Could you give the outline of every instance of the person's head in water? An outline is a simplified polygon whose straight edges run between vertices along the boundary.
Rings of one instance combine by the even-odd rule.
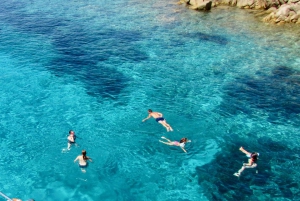
[[[187,142],[187,138],[182,138],[180,141],[180,143],[186,143]]]
[[[76,133],[72,130],[70,130],[69,133],[70,135],[74,135]]]
[[[154,112],[150,109],[148,109],[148,113],[151,113]]]
[[[88,160],[89,159],[86,155],[86,150],[82,150],[82,155],[84,160]]]
[[[257,152],[253,152],[251,155],[251,159],[254,161],[252,162],[256,162],[258,158],[258,154],[259,155]]]

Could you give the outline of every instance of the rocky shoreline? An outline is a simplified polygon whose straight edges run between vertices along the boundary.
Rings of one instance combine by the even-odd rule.
[[[236,7],[244,9],[251,9],[257,11],[256,15],[261,17],[263,22],[275,24],[279,24],[291,23],[300,24],[300,0],[180,0],[177,4],[184,4],[191,9],[198,10],[202,10],[206,11],[211,10],[212,7],[216,7],[220,5],[224,5]]]

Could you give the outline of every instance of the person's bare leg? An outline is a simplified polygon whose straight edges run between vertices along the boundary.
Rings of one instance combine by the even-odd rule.
[[[169,145],[174,145],[170,142],[166,142],[159,140],[159,142]]]
[[[164,120],[165,125],[169,128],[170,131],[173,131],[172,127],[165,121]]]
[[[244,171],[245,167],[243,165],[242,168],[240,170],[239,169],[237,173],[234,173],[235,176],[239,177],[242,172]]]
[[[164,121],[159,121],[160,124],[164,126],[167,130],[168,131],[170,131],[169,127],[166,125]]]
[[[158,123],[161,123],[167,130],[168,131],[173,131],[172,127],[164,120],[165,121],[161,121]]]
[[[173,142],[169,139],[163,136],[161,138],[166,140],[170,143],[171,143]]]

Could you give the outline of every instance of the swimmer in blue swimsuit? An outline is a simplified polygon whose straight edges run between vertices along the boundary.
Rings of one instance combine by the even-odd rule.
[[[148,111],[148,115],[149,114],[147,118],[143,119],[142,122],[144,122],[150,118],[153,117],[156,121],[157,122],[161,124],[166,128],[168,132],[171,131],[173,131],[172,127],[169,125],[163,117],[162,113],[157,112],[153,112],[150,108]]]

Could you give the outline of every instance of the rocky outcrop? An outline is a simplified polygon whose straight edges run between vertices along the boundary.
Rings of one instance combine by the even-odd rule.
[[[275,23],[279,24],[286,23],[293,23],[300,24],[300,0],[180,0],[179,4],[180,3],[186,4],[189,8],[197,10],[211,10],[212,7],[217,7],[218,5],[222,5],[235,6],[243,9],[247,9],[264,10],[259,15],[263,17],[261,21],[268,23]]]
[[[300,4],[296,4],[292,3],[292,4],[287,3],[289,4],[285,4],[281,5],[278,9],[276,9],[268,15],[262,19],[265,22],[280,23],[278,24],[285,23],[295,23],[300,24]]]
[[[205,11],[211,10],[212,4],[212,0],[180,0],[179,4],[180,3],[185,3],[190,9],[199,10],[207,10]]]
[[[190,0],[189,3],[191,5],[190,8],[196,10],[211,10],[212,5],[212,1],[210,0]]]

